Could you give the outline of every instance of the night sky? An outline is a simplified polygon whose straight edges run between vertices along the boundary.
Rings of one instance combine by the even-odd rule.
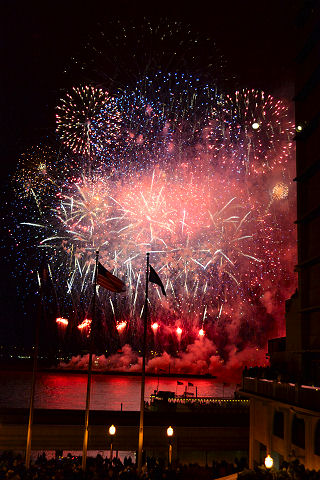
[[[1,81],[1,176],[3,193],[8,180],[8,175],[13,172],[19,156],[30,146],[35,145],[54,131],[55,113],[54,109],[59,93],[67,83],[63,73],[73,55],[81,53],[82,47],[92,35],[101,30],[100,24],[105,25],[114,20],[141,22],[142,17],[147,17],[156,22],[160,18],[168,18],[170,22],[176,20],[190,25],[195,34],[208,35],[215,43],[228,64],[228,72],[232,72],[235,87],[261,88],[277,96],[293,97],[295,41],[295,29],[294,20],[296,12],[295,2],[288,0],[261,2],[251,0],[223,2],[188,2],[174,1],[150,2],[117,0],[116,2],[82,1],[29,2],[14,0],[4,0],[1,4]],[[15,260],[8,258],[7,240],[2,232],[1,265],[2,270],[0,299],[1,305],[0,332],[4,342],[15,338],[13,332],[14,328],[19,330],[21,325],[15,306],[15,282],[10,271],[10,263]],[[20,333],[19,338],[25,334],[24,328]]]

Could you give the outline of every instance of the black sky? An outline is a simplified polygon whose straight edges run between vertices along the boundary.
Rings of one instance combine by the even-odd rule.
[[[216,42],[217,46],[227,60],[241,87],[259,88],[276,93],[290,95],[293,75],[295,2],[287,0],[255,1],[251,0],[237,1],[186,2],[176,1],[134,1],[120,0],[112,1],[58,1],[27,2],[23,0],[2,0],[1,28],[2,42],[1,135],[1,172],[3,179],[14,169],[17,158],[27,147],[38,143],[40,139],[46,136],[54,123],[54,100],[64,81],[62,73],[70,58],[98,28],[97,23],[102,20],[107,21],[133,19],[138,25],[145,15],[156,21],[159,17],[186,22],[196,32],[207,34]]]

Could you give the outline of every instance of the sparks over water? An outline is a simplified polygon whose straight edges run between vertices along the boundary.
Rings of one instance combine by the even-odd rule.
[[[139,348],[143,314],[145,253],[149,251],[152,264],[160,276],[167,291],[166,298],[152,285],[150,295],[150,312],[154,343],[158,352],[190,351],[192,344],[208,350],[220,363],[229,361],[235,353],[246,359],[264,346],[270,335],[283,333],[283,303],[295,289],[293,270],[295,251],[293,220],[294,193],[292,187],[294,153],[293,140],[294,127],[286,104],[260,91],[245,90],[226,95],[217,92],[215,87],[189,75],[159,72],[138,81],[135,87],[109,93],[93,87],[78,87],[66,93],[58,108],[56,132],[67,149],[63,154],[36,156],[29,169],[23,164],[14,179],[19,207],[23,204],[24,217],[15,230],[22,244],[32,244],[49,257],[51,278],[60,314],[81,329],[89,326],[85,316],[90,311],[95,250],[99,249],[101,262],[127,284],[127,294],[115,296],[99,289],[97,307],[106,337],[112,323],[122,345],[129,342],[135,350]],[[85,312],[77,306],[80,301],[87,306]]]

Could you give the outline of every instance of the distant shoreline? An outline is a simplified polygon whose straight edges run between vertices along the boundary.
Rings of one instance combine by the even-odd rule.
[[[205,378],[210,379],[216,379],[217,377],[210,374],[201,374],[179,373],[167,373],[163,372],[159,373],[150,372],[146,372],[146,377],[151,377],[160,378],[164,377],[171,378],[197,378],[201,379]],[[55,368],[40,368],[38,372],[57,373],[80,374],[86,374],[88,370],[84,369]],[[133,376],[141,376],[141,371],[121,371],[99,370],[93,369],[91,374],[110,375]]]
[[[211,379],[217,379],[217,377],[208,373],[204,374],[200,374],[168,372],[161,372],[157,373],[153,372],[146,372],[146,377],[163,378],[170,378]],[[39,373],[63,373],[79,375],[80,374],[87,374],[87,368],[81,369],[59,368],[55,367],[42,367],[40,366],[37,371]],[[141,377],[141,371],[128,371],[106,370],[101,370],[93,369],[91,374],[104,375],[129,376],[137,377]],[[0,371],[17,371],[26,372],[24,371],[32,372],[32,365],[30,364],[19,365],[7,364],[0,364]]]

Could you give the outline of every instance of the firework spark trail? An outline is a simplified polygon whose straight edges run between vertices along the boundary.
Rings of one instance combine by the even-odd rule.
[[[154,297],[155,308],[150,303],[151,319],[159,324],[159,349],[167,344],[173,328],[183,324],[182,341],[185,334],[191,342],[202,328],[206,335],[214,340],[222,358],[230,349],[228,342],[237,342],[240,350],[244,346],[265,343],[267,333],[243,333],[246,325],[266,325],[259,331],[264,332],[274,330],[274,322],[280,320],[280,305],[294,286],[294,278],[290,270],[294,263],[294,234],[288,245],[288,233],[292,231],[290,211],[294,200],[288,184],[293,164],[292,127],[285,104],[262,93],[250,90],[223,97],[215,95],[215,89],[196,86],[193,93],[191,76],[181,78],[181,88],[175,91],[174,84],[179,78],[159,75],[154,78],[139,83],[133,91],[126,90],[114,94],[114,117],[105,114],[105,102],[111,102],[111,97],[99,89],[74,90],[72,95],[84,104],[80,108],[69,95],[60,110],[57,128],[62,139],[73,152],[88,153],[89,142],[92,168],[89,172],[86,158],[72,156],[64,158],[62,174],[51,158],[46,167],[46,174],[36,178],[36,182],[42,182],[41,195],[32,203],[29,180],[34,167],[15,176],[15,186],[22,203],[28,201],[26,213],[31,215],[18,225],[28,242],[36,242],[47,250],[54,272],[64,317],[73,316],[63,299],[69,295],[90,300],[95,248],[100,248],[101,263],[126,281],[128,288],[127,297],[114,301],[101,293],[100,300],[118,321],[128,322],[123,335],[139,337],[139,325],[144,303],[144,286],[143,275],[145,251],[150,251],[154,268],[159,272],[168,293],[167,298]],[[88,134],[87,118],[89,113],[100,121],[96,136]],[[237,325],[238,337],[228,332],[230,322]],[[187,84],[189,89],[184,97],[181,92]],[[82,323],[83,318],[75,318],[74,322]]]

